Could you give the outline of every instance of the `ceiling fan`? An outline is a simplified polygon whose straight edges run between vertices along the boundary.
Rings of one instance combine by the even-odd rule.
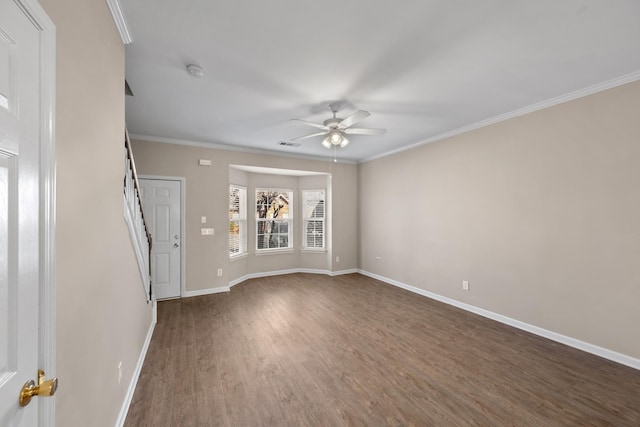
[[[368,111],[360,110],[343,119],[336,116],[340,105],[337,103],[333,103],[328,106],[334,116],[326,120],[321,124],[311,122],[299,119],[291,119],[323,130],[320,132],[292,139],[290,140],[293,141],[325,135],[327,136],[322,143],[323,146],[329,149],[333,146],[345,147],[350,142],[346,135],[351,135],[355,134],[362,135],[381,135],[385,133],[387,129],[352,128],[353,125],[371,115]]]

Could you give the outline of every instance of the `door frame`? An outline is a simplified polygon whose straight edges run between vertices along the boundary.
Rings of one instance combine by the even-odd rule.
[[[38,361],[39,367],[45,371],[48,378],[56,377],[56,251],[56,152],[55,129],[56,63],[56,27],[37,0],[14,0],[30,18],[40,32],[40,59],[39,145],[40,152],[39,203],[39,273],[40,277],[39,284]],[[40,427],[55,427],[55,399],[37,399],[38,411],[38,423]]]
[[[178,181],[180,184],[180,231],[181,235],[180,252],[181,257],[180,264],[181,271],[180,276],[180,298],[184,297],[186,291],[185,281],[186,283],[186,259],[185,261],[186,253],[185,249],[186,243],[185,220],[185,202],[186,178],[182,177],[138,174],[138,179],[173,181]],[[155,299],[155,293],[154,295],[154,301]]]

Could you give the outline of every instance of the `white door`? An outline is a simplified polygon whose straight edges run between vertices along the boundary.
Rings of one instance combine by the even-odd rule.
[[[44,422],[39,415],[39,405],[36,401],[21,407],[18,397],[23,386],[29,380],[37,380],[40,347],[39,340],[41,305],[40,284],[45,240],[40,233],[41,219],[41,186],[44,175],[40,176],[41,144],[41,52],[42,44],[41,33],[25,10],[12,0],[0,0],[0,425],[4,427],[32,427]],[[32,3],[25,9],[34,11]]]
[[[152,247],[150,264],[153,293],[156,299],[176,298],[181,296],[181,256],[182,252],[181,219],[181,182],[173,180],[147,179],[139,179],[142,190],[142,202],[145,215],[148,221],[152,238]]]

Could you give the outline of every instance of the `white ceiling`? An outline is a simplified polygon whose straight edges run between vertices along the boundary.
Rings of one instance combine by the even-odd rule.
[[[243,0],[223,1],[201,0],[120,0],[133,41],[126,49],[126,77],[135,95],[126,99],[127,128],[134,137],[187,141],[308,156],[330,157],[329,151],[321,146],[322,136],[301,141],[300,148],[279,146],[277,142],[316,132],[315,128],[289,120],[297,118],[320,123],[330,117],[328,103],[341,100],[344,109],[337,115],[342,118],[361,108],[373,114],[356,127],[387,128],[386,136],[350,136],[351,144],[337,153],[340,160],[363,161],[487,122],[564,95],[594,91],[592,86],[605,87],[640,78],[640,1],[634,0],[414,0],[396,1],[366,0]],[[205,69],[205,77],[193,78],[184,69],[191,62]]]

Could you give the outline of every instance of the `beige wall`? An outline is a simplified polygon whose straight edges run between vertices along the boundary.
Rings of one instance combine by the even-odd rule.
[[[56,396],[56,425],[65,427],[86,426],[113,426],[119,414],[151,321],[151,306],[147,305],[131,243],[123,216],[124,48],[104,0],[40,0],[43,6],[57,27],[56,135],[57,153],[57,276],[57,370],[60,386]],[[118,364],[122,360],[123,381],[118,385]]]
[[[363,269],[635,357],[640,357],[637,329],[640,324],[640,262],[640,201],[640,153],[638,112],[640,108],[640,85],[636,83],[363,165],[356,166],[136,141],[134,148],[141,173],[178,176],[187,178],[187,290],[222,286],[254,269],[229,266],[226,236],[228,164],[242,164],[328,172],[333,176],[333,253],[328,255],[330,271],[358,268],[358,242]],[[124,50],[104,0],[40,0],[57,27],[57,134],[57,373],[61,386],[56,396],[57,426],[114,426],[151,320],[151,308],[146,305],[122,210],[124,103]],[[199,236],[201,214],[211,218],[218,235],[211,241]],[[214,166],[206,168],[196,165],[199,158],[212,158]],[[459,281],[470,280],[471,292],[462,293]],[[123,382],[117,383],[117,364],[123,362]],[[215,269],[221,267],[228,273],[220,279],[215,276]]]
[[[285,157],[134,140],[133,148],[139,174],[184,177],[186,182],[185,201],[185,212],[186,238],[184,242],[186,254],[186,291],[197,291],[226,286],[231,282],[248,274],[299,268],[305,268],[337,271],[358,268],[357,239],[357,166],[352,164],[296,159]],[[325,254],[302,254],[297,250],[293,254],[255,255],[255,240],[251,235],[253,221],[248,225],[249,237],[248,241],[249,257],[230,262],[228,254],[228,187],[230,183],[245,185],[250,193],[257,187],[279,186],[295,189],[295,199],[299,199],[299,189],[311,185],[316,186],[317,182],[310,178],[297,178],[274,175],[260,175],[229,170],[229,165],[241,165],[310,171],[331,174],[334,185],[332,198],[333,206],[332,213],[336,219],[329,235],[332,241],[332,251]],[[200,216],[207,216],[208,226],[216,229],[213,237],[200,235]],[[296,224],[294,240],[299,249],[300,235],[300,224]],[[199,159],[212,159],[212,166],[198,166]],[[223,277],[217,277],[217,268],[223,268]],[[255,198],[248,194],[248,204]],[[335,256],[340,256],[340,263],[335,263]],[[254,212],[249,208],[249,216]]]
[[[640,81],[411,150],[359,165],[360,259],[361,269],[596,345],[640,359],[640,180]],[[470,281],[470,292],[462,291],[461,281]]]

